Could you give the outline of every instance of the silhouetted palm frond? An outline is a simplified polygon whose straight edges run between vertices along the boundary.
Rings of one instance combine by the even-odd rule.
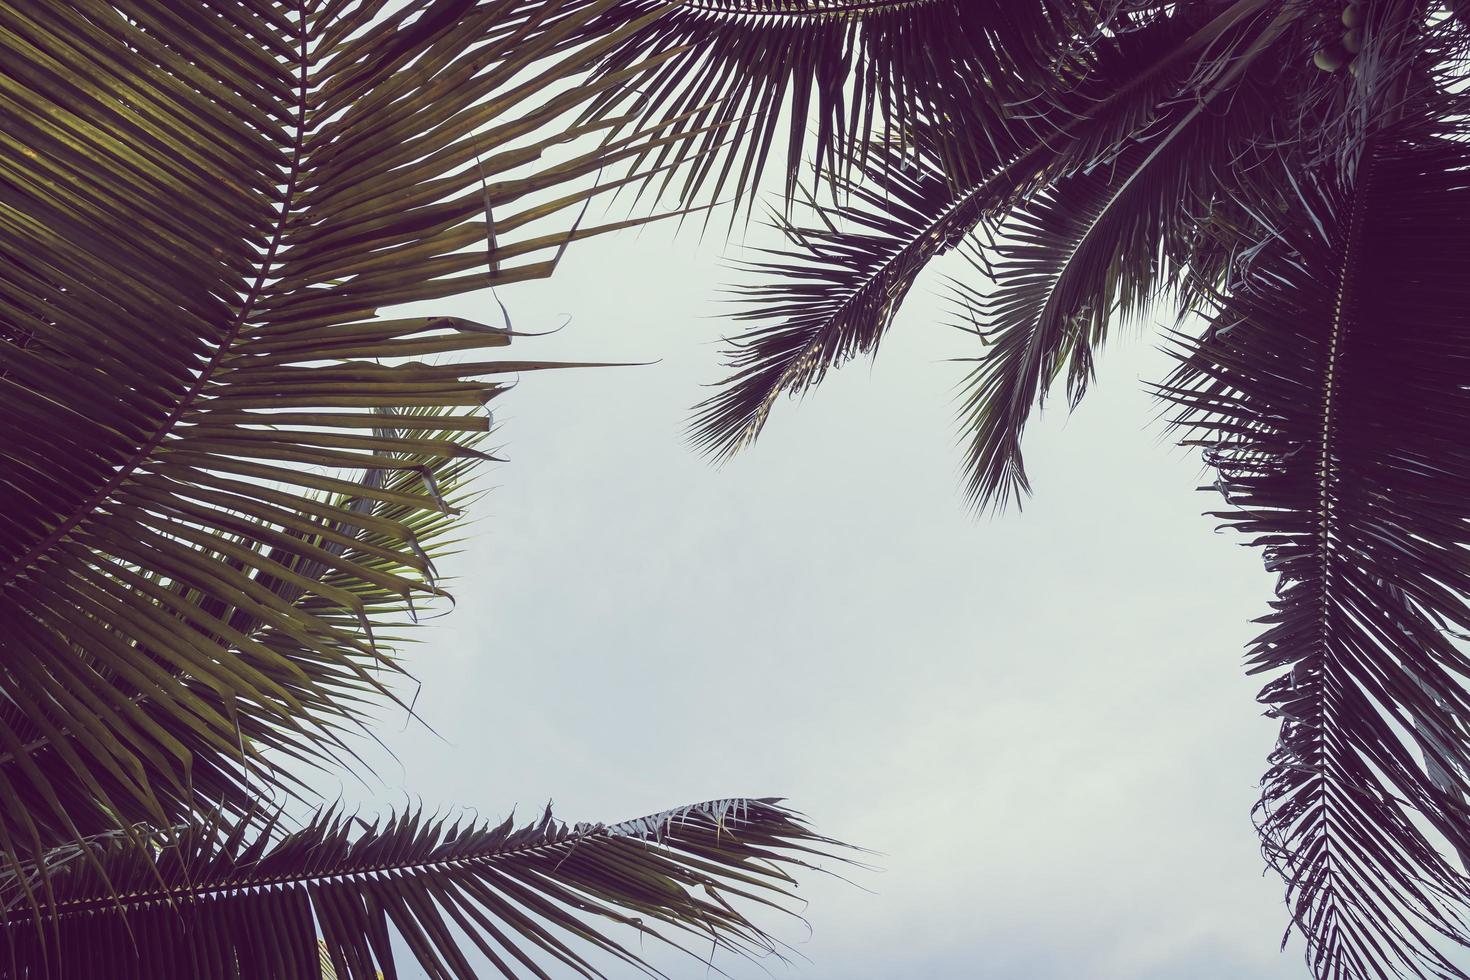
[[[1062,179],[1074,187],[1098,184],[1097,169],[1118,171],[1117,155],[1124,144],[1147,147],[1130,159],[1151,169],[1140,181],[1117,180],[1132,189],[1111,212],[1115,222],[1130,222],[1137,236],[1152,233],[1155,251],[1166,248],[1160,233],[1126,213],[1143,196],[1205,181],[1209,170],[1170,174],[1160,189],[1156,176],[1191,149],[1208,166],[1227,163],[1228,145],[1196,146],[1201,128],[1223,129],[1221,106],[1236,97],[1243,76],[1282,35],[1258,0],[1243,0],[1207,17],[1160,21],[1112,40],[1098,54],[1095,74],[1072,90],[1056,93],[1040,115],[1027,121],[1029,144],[957,189],[942,160],[951,129],[937,120],[920,120],[916,130],[869,149],[847,193],[848,201],[836,206],[813,204],[804,223],[781,223],[796,247],[752,267],[760,281],[738,289],[745,302],[735,319],[759,324],[729,342],[727,362],[733,370],[720,391],[697,407],[693,425],[694,443],[714,455],[725,458],[754,440],[781,394],[800,394],[853,355],[873,352],[914,282],[933,257],[960,243],[981,221],[1023,204],[1027,194]],[[971,459],[973,493],[981,498],[983,461],[977,454]],[[1067,241],[1055,241],[1056,254],[1040,261],[1066,262]],[[1236,136],[1254,116],[1242,112],[1227,137]]]
[[[593,959],[626,962],[655,975],[642,950],[604,933],[610,922],[638,940],[651,939],[685,949],[696,962],[708,959],[712,946],[741,954],[780,954],[777,945],[737,907],[782,909],[794,869],[832,846],[776,800],[729,799],[696,804],[618,824],[562,824],[547,810],[541,818],[516,828],[511,818],[498,825],[408,813],[370,824],[335,811],[322,811],[299,830],[282,831],[271,817],[253,815],[241,820],[197,819],[140,849],[113,835],[87,843],[92,862],[72,853],[49,872],[56,910],[42,926],[14,911],[3,923],[8,976],[21,980],[105,977],[144,980],[319,980],[321,967],[317,935],[341,980],[394,979],[404,946],[427,976],[469,980],[480,975],[464,951],[473,947],[504,977],[603,976]],[[0,890],[8,906],[19,897],[13,881]]]
[[[731,191],[739,198],[752,194],[772,154],[784,158],[788,196],[807,161],[826,176],[839,176],[883,128],[906,130],[916,118],[963,120],[942,150],[950,161],[1002,160],[1014,150],[1008,131],[1009,106],[1065,74],[1074,35],[1093,25],[1087,5],[1067,0],[1020,0],[1004,4],[963,0],[694,0],[666,7],[661,0],[626,0],[608,14],[612,23],[663,10],[615,49],[603,70],[620,71],[651,56],[672,55],[636,82],[640,96],[637,117],[650,125],[681,118],[691,135],[659,153],[660,163],[691,162],[679,191],[684,200]]]
[[[863,179],[848,186],[849,202],[833,215],[814,207],[822,226],[800,227],[777,217],[776,221],[794,246],[747,264],[750,282],[733,288],[742,308],[733,319],[758,324],[728,343],[727,362],[733,373],[718,392],[696,408],[692,437],[695,445],[726,458],[756,438],[781,394],[800,392],[818,383],[829,369],[875,350],[905,294],[932,254],[945,246],[936,238],[911,236],[910,229],[923,226],[934,236],[946,234],[943,216],[952,199],[946,179],[931,158],[905,159],[905,149],[889,145],[872,151],[865,162]]]
[[[598,972],[566,939],[637,964],[641,956],[599,933],[606,917],[668,936],[681,930],[730,949],[766,951],[768,938],[728,902],[777,898],[800,854],[826,843],[773,801],[717,801],[614,827],[564,827],[547,817],[521,831],[405,816],[360,831],[335,812],[290,832],[259,816],[262,798],[312,794],[302,767],[351,759],[344,733],[361,727],[372,704],[394,703],[395,647],[422,601],[445,595],[433,563],[453,541],[459,509],[502,376],[549,365],[497,357],[511,331],[454,317],[379,315],[385,308],[548,275],[573,240],[640,222],[583,223],[591,199],[623,182],[665,135],[611,112],[640,62],[596,73],[646,22],[604,22],[619,0],[456,0],[143,3],[81,1],[0,10],[0,51],[6,63],[0,144],[0,585],[0,893],[5,911],[0,970],[14,977],[316,977],[319,929],[342,976],[393,975],[389,922],[432,976],[472,976],[459,946],[472,942],[505,973]]]
[[[1207,89],[1163,106],[1144,133],[1123,145],[1114,156],[1063,176],[1012,207],[971,252],[973,274],[953,282],[954,296],[984,348],[963,388],[961,422],[969,447],[965,466],[968,496],[976,506],[1001,508],[1030,492],[1022,455],[1022,435],[1034,406],[1041,406],[1054,382],[1066,373],[1068,400],[1075,408],[1094,376],[1094,355],[1113,325],[1130,321],[1181,283],[1208,282],[1217,275],[1218,258],[1207,249],[1215,237],[1201,232],[1253,161],[1252,143],[1277,106],[1268,81],[1279,72],[1254,54],[1240,58]],[[1275,37],[1260,36],[1262,52]],[[1246,78],[1250,67],[1262,78]]]
[[[1182,365],[1162,391],[1183,408],[1179,421],[1204,448],[1230,509],[1219,516],[1259,545],[1280,581],[1265,630],[1250,647],[1250,667],[1271,677],[1260,698],[1283,725],[1258,812],[1267,854],[1286,879],[1292,916],[1307,938],[1310,962],[1317,977],[1457,976],[1470,942],[1470,881],[1445,852],[1470,853],[1467,761],[1470,663],[1453,638],[1470,624],[1470,457],[1465,450],[1464,421],[1470,409],[1470,291],[1459,266],[1470,247],[1470,145],[1431,116],[1415,117],[1371,137],[1350,181],[1329,169],[1301,182],[1287,212],[1278,212],[1200,341],[1185,344]]]

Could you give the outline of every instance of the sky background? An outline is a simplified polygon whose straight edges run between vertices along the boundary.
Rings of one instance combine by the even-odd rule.
[[[800,403],[782,403],[758,446],[718,471],[685,447],[686,410],[720,374],[722,241],[658,226],[573,247],[555,279],[500,290],[520,331],[567,326],[553,337],[517,339],[509,358],[659,361],[651,366],[531,373],[495,404],[503,463],[485,470],[463,552],[440,567],[456,579],[457,609],[424,628],[407,661],[423,682],[416,707],[438,734],[389,714],[376,729],[395,757],[369,750],[378,779],[341,785],[343,797],[375,809],[412,801],[500,818],[516,803],[526,816],[551,799],[562,819],[610,822],[716,796],[785,796],[824,833],[874,850],[881,872],[845,871],[855,884],[807,874],[801,882],[808,923],[774,923],[800,956],[790,965],[716,960],[731,976],[848,980],[900,978],[1303,978],[1299,946],[1276,952],[1286,917],[1279,880],[1265,876],[1249,814],[1274,733],[1239,662],[1272,586],[1256,555],[1213,527],[1197,459],[1172,446],[1142,385],[1168,368],[1145,329],[1116,341],[1102,358],[1099,385],[1070,417],[1060,400],[1027,432],[1027,459],[1036,492],[1021,512],[976,520],[960,497],[953,400],[972,342],[941,324],[944,306],[931,285],[916,289],[875,362],[853,362]],[[498,323],[494,300],[485,292],[431,308]],[[697,961],[657,958],[676,977],[707,975]]]

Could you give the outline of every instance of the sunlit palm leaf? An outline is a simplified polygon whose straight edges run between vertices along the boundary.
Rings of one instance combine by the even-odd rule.
[[[621,79],[572,86],[624,38],[572,43],[601,7],[529,0],[419,0],[380,16],[378,3],[84,3],[10,6],[0,13],[6,82],[0,244],[9,260],[0,280],[0,810],[0,848],[11,859],[119,820],[173,821],[202,797],[238,810],[251,800],[240,769],[252,743],[310,754],[353,712],[352,697],[386,693],[374,668],[393,664],[370,628],[380,610],[438,593],[414,523],[446,509],[435,467],[469,453],[441,419],[402,414],[416,408],[473,409],[499,390],[487,376],[524,366],[490,359],[437,364],[415,359],[501,347],[506,333],[451,318],[377,319],[379,308],[548,274],[568,241],[605,229],[576,226],[595,176],[645,148],[637,132],[610,142],[570,122],[586,102]],[[455,424],[483,428],[486,420],[461,414]],[[380,411],[399,415],[388,435]]]
[[[693,942],[691,966],[702,971],[712,945],[741,954],[778,952],[771,939],[740,909],[782,908],[792,882],[787,869],[806,866],[831,846],[776,800],[731,799],[693,805],[611,826],[558,823],[550,813],[517,829],[510,818],[498,826],[407,813],[371,827],[332,810],[320,814],[299,831],[280,832],[269,818],[194,822],[144,851],[109,836],[89,845],[118,895],[111,893],[92,864],[74,859],[51,870],[58,914],[39,933],[24,914],[2,924],[14,980],[64,980],[105,975],[116,980],[195,980],[202,977],[248,980],[319,980],[318,933],[339,978],[398,977],[391,935],[399,938],[430,977],[475,978],[478,974],[460,947],[474,946],[503,977],[602,976],[590,955],[644,967],[644,951],[603,934],[609,920],[624,927],[629,940],[655,939],[678,946]]]

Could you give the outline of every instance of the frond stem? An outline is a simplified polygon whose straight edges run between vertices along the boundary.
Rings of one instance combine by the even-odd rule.
[[[1315,752],[1325,756],[1329,750],[1328,730],[1335,730],[1341,689],[1331,651],[1331,613],[1336,523],[1335,494],[1339,479],[1334,451],[1343,348],[1350,326],[1355,267],[1360,249],[1367,199],[1370,191],[1375,157],[1368,147],[1355,190],[1334,300],[1333,313],[1324,360],[1321,409],[1321,431],[1317,457],[1318,525],[1317,550],[1322,579],[1318,625],[1318,654],[1321,658],[1321,716],[1314,734]],[[1324,870],[1329,879],[1335,877],[1332,776],[1324,758],[1316,758],[1312,766],[1322,821]]]
[[[493,846],[442,857],[420,860],[404,859],[323,871],[307,871],[266,876],[253,876],[247,873],[223,882],[188,884],[178,887],[154,887],[115,895],[64,900],[53,903],[51,918],[160,903],[189,902],[248,889],[276,890],[306,882],[320,883],[378,877],[389,873],[442,871],[469,866],[492,864],[545,851],[573,847],[591,840],[624,841],[658,846],[647,834],[620,828],[639,825],[650,817],[609,826],[597,826],[581,832],[574,831],[557,840],[538,839],[534,841],[510,846]],[[0,930],[22,920],[0,919]],[[705,804],[696,804],[683,810],[701,812]],[[721,833],[732,833],[727,827]]]
[[[751,9],[748,0],[686,0],[681,6],[685,9],[741,20],[772,19],[823,21],[839,18],[860,18],[874,14],[884,14],[936,5],[940,0],[788,0]]]

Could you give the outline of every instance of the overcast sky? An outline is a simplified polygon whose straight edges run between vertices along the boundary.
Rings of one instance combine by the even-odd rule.
[[[443,569],[456,577],[457,610],[423,629],[409,662],[424,683],[416,705],[439,735],[393,717],[379,728],[399,762],[376,757],[380,783],[343,787],[347,798],[388,806],[412,794],[430,807],[464,806],[497,818],[517,803],[525,815],[551,798],[565,820],[613,821],[711,797],[785,795],[824,832],[880,852],[881,873],[851,872],[861,888],[809,875],[802,883],[811,930],[793,922],[779,931],[808,960],[755,966],[718,960],[733,976],[850,980],[902,978],[1302,978],[1299,946],[1276,952],[1285,919],[1279,880],[1264,875],[1249,812],[1274,734],[1240,668],[1242,649],[1271,591],[1257,556],[1200,514],[1217,500],[1195,491],[1200,465],[1164,437],[1140,380],[1159,377],[1167,364],[1141,333],[1113,345],[1101,362],[1101,383],[1070,418],[1058,403],[1027,435],[1028,462],[1037,492],[1022,512],[976,521],[958,495],[953,396],[964,367],[944,359],[974,354],[961,333],[944,328],[934,288],[917,289],[875,363],[852,363],[800,404],[783,402],[759,445],[720,471],[690,453],[681,434],[687,408],[719,374],[717,288],[729,279],[715,246],[656,227],[574,247],[555,280],[500,291],[522,331],[570,324],[556,336],[516,341],[513,358],[659,360],[655,366],[529,374],[496,404],[499,445],[511,462],[488,469],[464,551]],[[488,293],[439,305],[438,309],[496,322]],[[698,964],[660,959],[677,977],[706,975]]]

